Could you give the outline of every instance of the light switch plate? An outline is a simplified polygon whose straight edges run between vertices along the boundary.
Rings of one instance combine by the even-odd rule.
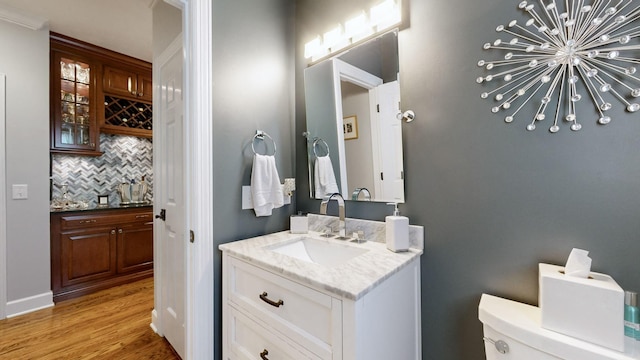
[[[244,210],[253,209],[253,205],[251,191],[251,186],[242,186],[242,209]],[[285,194],[283,198],[285,206],[286,205],[291,204],[291,197]]]
[[[12,199],[17,200],[21,200],[28,199],[28,185],[26,184],[13,184],[12,187]]]
[[[245,210],[249,209],[253,209],[253,206],[251,192],[251,186],[242,186],[242,209]]]

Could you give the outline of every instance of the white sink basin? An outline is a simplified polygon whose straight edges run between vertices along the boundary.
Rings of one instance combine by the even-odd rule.
[[[368,251],[369,250],[325,240],[317,239],[306,237],[303,237],[288,241],[283,244],[272,245],[266,248],[272,251],[301,260],[329,267],[337,266],[346,262]]]

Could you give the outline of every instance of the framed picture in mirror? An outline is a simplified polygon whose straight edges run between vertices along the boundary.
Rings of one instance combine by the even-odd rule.
[[[347,116],[349,117],[344,117],[343,121],[344,139],[347,140],[357,139],[358,137],[358,131],[357,116]]]

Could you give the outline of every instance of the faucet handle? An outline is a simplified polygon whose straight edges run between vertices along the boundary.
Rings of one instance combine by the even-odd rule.
[[[353,238],[354,238],[353,242],[360,243],[366,242],[366,240],[364,238],[364,231],[360,230],[361,231],[353,232]]]
[[[322,236],[325,237],[329,238],[333,236],[332,234],[333,232],[332,226],[328,225],[324,227],[323,234]]]

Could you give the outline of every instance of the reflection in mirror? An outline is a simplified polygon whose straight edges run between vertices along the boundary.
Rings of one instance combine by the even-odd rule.
[[[305,94],[307,125],[307,146],[311,197],[318,199],[334,192],[341,193],[344,199],[364,201],[404,202],[402,138],[401,122],[396,116],[399,112],[400,90],[398,78],[398,56],[397,31],[392,31],[351,49],[337,57],[325,60],[305,69]]]

